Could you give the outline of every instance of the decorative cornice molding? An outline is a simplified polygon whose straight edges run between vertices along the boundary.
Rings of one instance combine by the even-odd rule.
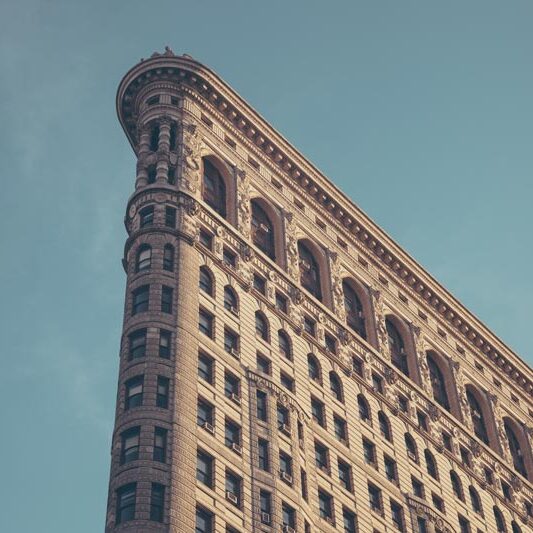
[[[215,110],[235,129],[240,132],[242,140],[261,153],[263,157],[282,172],[290,183],[306,193],[308,200],[327,212],[350,237],[364,246],[369,255],[393,274],[424,304],[431,307],[459,334],[495,364],[498,370],[502,371],[529,395],[533,396],[533,383],[532,372],[527,364],[474,316],[383,231],[372,221],[341,191],[336,187],[232,89],[208,68],[187,56],[174,56],[166,54],[153,57],[136,65],[124,76],[117,93],[117,110],[120,121],[134,149],[137,144],[136,133],[139,110],[138,93],[145,85],[166,80],[176,85],[178,90],[190,90],[202,100],[205,106]]]

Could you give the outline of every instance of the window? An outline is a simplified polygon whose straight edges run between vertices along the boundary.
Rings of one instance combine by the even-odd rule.
[[[213,296],[214,291],[213,288],[213,279],[211,274],[209,270],[206,266],[201,266],[199,272],[199,289],[210,296]]]
[[[316,322],[308,316],[304,316],[303,327],[304,325],[304,331],[311,336],[314,337],[316,336]]]
[[[172,272],[174,269],[174,247],[169,244],[165,244],[163,252],[163,270]]]
[[[369,503],[371,510],[381,513],[383,512],[381,490],[373,484],[369,483],[368,484]]]
[[[343,286],[344,300],[344,306],[346,314],[346,320],[349,327],[355,331],[358,335],[364,339],[366,339],[366,332],[365,321],[362,304],[355,291],[347,281],[343,281],[342,288]]]
[[[280,472],[281,478],[288,483],[292,483],[292,475],[293,471],[292,464],[292,458],[287,454],[283,452],[280,452],[279,456]]]
[[[338,416],[334,415],[334,432],[337,439],[342,442],[347,442],[347,430],[346,421]]]
[[[240,508],[241,506],[241,489],[242,481],[240,477],[230,471],[226,471],[226,478],[225,482],[226,496],[228,500],[236,506]]]
[[[473,511],[478,514],[482,516],[483,514],[482,506],[480,498],[478,493],[474,487],[473,486],[469,486],[469,494]]]
[[[160,130],[159,125],[155,124],[156,125],[153,125],[151,129],[150,142],[150,150],[154,152],[157,151],[159,142],[159,136]],[[157,98],[157,103],[160,101],[156,95],[153,99]]]
[[[403,532],[405,531],[405,527],[404,516],[403,508],[396,502],[390,499],[391,517],[392,522],[397,530]]]
[[[464,497],[461,482],[457,474],[453,471],[451,471],[450,474],[450,478],[452,486],[453,491],[456,497],[462,501],[464,501]]]
[[[239,358],[239,338],[237,334],[228,328],[224,328],[224,350],[228,353],[235,357]]]
[[[418,425],[419,429],[423,431],[428,432],[429,428],[428,423],[428,419],[426,414],[419,410],[417,410],[417,417]]]
[[[278,330],[278,343],[280,352],[286,359],[290,360],[292,359],[291,346],[289,338],[287,334],[282,330]]]
[[[384,392],[383,379],[378,375],[374,373],[372,375],[372,380],[373,390],[379,394],[383,394]]]
[[[201,245],[210,250],[212,250],[213,246],[213,236],[208,232],[205,229],[201,228],[200,230],[199,237],[199,241]]]
[[[506,528],[505,521],[503,515],[499,509],[497,508],[499,507],[494,506],[493,509],[496,524],[497,532],[500,533],[506,533],[507,529]]]
[[[511,526],[512,533],[522,533],[522,531],[521,529],[516,522],[517,521],[512,521]]]
[[[295,529],[296,525],[296,511],[290,506],[286,503],[282,501],[282,522],[283,526]]]
[[[266,293],[266,280],[262,277],[257,274],[253,274],[253,288],[261,294],[265,295]]]
[[[312,417],[321,427],[325,427],[325,407],[322,402],[315,398],[311,398],[311,409]]]
[[[203,309],[199,309],[199,331],[208,337],[213,338],[214,334],[214,329],[213,327],[214,319],[212,315]]]
[[[270,375],[271,373],[271,361],[265,357],[260,354],[257,354],[256,358],[257,364],[257,369],[261,372],[265,374]]]
[[[238,377],[227,371],[226,370],[224,377],[224,392],[225,396],[233,401],[240,402],[240,381]]]
[[[120,487],[117,491],[116,525],[120,524],[127,521],[133,520],[135,517],[136,493],[136,483],[131,483]]]
[[[228,267],[232,269],[236,269],[236,254],[234,253],[230,250],[224,247],[223,250],[223,263]]]
[[[169,149],[172,151],[176,150],[177,144],[177,124],[173,121],[170,128],[169,137]]]
[[[349,464],[339,459],[338,462],[338,470],[339,480],[341,484],[347,491],[352,492],[353,490],[352,479],[352,475],[351,468]]]
[[[436,461],[432,453],[427,449],[424,451],[424,455],[426,463],[426,468],[429,475],[435,479],[438,480],[438,471]]]
[[[523,477],[528,478],[527,472],[526,470],[524,457],[519,441],[514,430],[511,425],[510,421],[508,419],[504,419],[504,425],[505,431],[515,470],[520,473]]]
[[[267,440],[259,438],[258,441],[258,464],[259,468],[265,471],[270,471],[269,450],[269,445]]]
[[[422,483],[417,479],[412,476],[411,481],[413,493],[416,497],[424,499],[422,498],[426,497],[424,495],[424,487]]]
[[[214,459],[210,455],[205,452],[201,450],[197,450],[197,456],[196,479],[203,484],[213,489],[213,469]]]
[[[307,358],[308,360],[308,374],[310,379],[317,382],[320,382],[320,367],[317,359],[311,354],[309,354]]]
[[[512,493],[511,488],[509,484],[502,480],[500,481],[501,485],[502,491],[504,497],[508,502],[512,502]]]
[[[255,328],[256,336],[257,336],[268,343],[268,324],[266,319],[261,312],[257,311],[255,314]]]
[[[149,226],[153,225],[154,219],[154,208],[153,206],[149,206],[140,210],[139,214],[140,220],[140,228],[148,227]]]
[[[198,376],[205,381],[211,384],[213,383],[213,376],[214,360],[210,357],[200,352],[198,359]]]
[[[261,521],[263,524],[270,525],[271,521],[272,507],[272,497],[270,492],[264,490],[260,490],[260,501]]]
[[[444,447],[449,451],[453,453],[453,445],[451,435],[444,431],[442,433],[442,439]]]
[[[367,401],[363,395],[359,394],[357,397],[359,416],[361,420],[367,423],[371,423],[371,414],[369,405]]]
[[[294,379],[282,372],[280,374],[280,381],[282,386],[288,390],[292,392],[294,392]]]
[[[343,533],[357,533],[357,529],[356,515],[352,512],[345,508],[343,508]]]
[[[135,331],[129,335],[129,360],[144,357],[146,354],[146,329],[143,329]]]
[[[362,377],[363,376],[363,372],[364,366],[362,361],[358,358],[354,356],[352,358],[352,370],[358,375]]]
[[[203,157],[203,176],[202,199],[216,212],[223,217],[226,218],[226,186],[221,174],[217,168],[207,159]]]
[[[484,467],[483,469],[483,473],[485,480],[488,485],[494,485],[494,476],[492,470],[488,467]]]
[[[324,336],[325,344],[325,348],[329,353],[336,354],[337,352],[337,346],[336,339],[332,336],[327,333],[326,332]]]
[[[161,307],[161,312],[166,313],[172,313],[173,288],[166,286],[162,286]]]
[[[152,483],[151,491],[150,514],[150,521],[163,522],[164,512],[164,500],[165,490],[165,486],[157,483]]]
[[[303,468],[301,468],[300,471],[300,481],[302,498],[306,501],[308,500],[307,478],[307,474]]]
[[[366,463],[374,467],[378,466],[377,465],[376,456],[376,449],[374,443],[363,437],[363,452],[364,458]]]
[[[315,441],[315,460],[316,466],[322,470],[327,472],[329,471],[328,464],[328,451],[326,447],[319,443]]]
[[[126,464],[133,461],[138,460],[139,456],[140,427],[136,426],[128,429],[121,433],[121,446],[120,463],[121,465]]]
[[[299,261],[300,281],[301,285],[320,301],[322,297],[320,275],[318,264],[308,247],[302,242],[302,241],[298,241],[298,247]]]
[[[234,422],[230,420],[226,419],[225,422],[225,445],[235,451],[239,453],[241,452],[240,446],[241,444],[241,427]]]
[[[378,419],[380,431],[381,434],[384,439],[392,443],[392,436],[390,424],[388,418],[383,411],[379,411],[378,415]]]
[[[460,447],[460,454],[463,465],[470,468],[472,467],[471,457],[470,453],[465,447],[461,446]]]
[[[433,354],[430,351],[427,355],[427,361],[434,400],[438,403],[445,409],[449,411],[450,407],[444,377],[437,363]]]
[[[398,484],[398,480],[397,467],[396,463],[391,457],[384,455],[384,468],[385,474],[388,480],[394,484]]]
[[[125,410],[136,407],[141,406],[143,402],[143,392],[144,376],[136,376],[126,381],[125,386]]]
[[[285,314],[287,314],[288,310],[288,302],[287,297],[286,297],[282,294],[276,291],[275,296],[275,303],[276,309],[280,311]]]
[[[320,517],[327,520],[333,520],[333,501],[332,496],[324,491],[319,489],[318,494],[319,505],[319,509]]]
[[[435,508],[442,513],[445,513],[445,507],[444,500],[440,497],[433,493],[432,494],[432,501]]]
[[[196,512],[196,520],[195,533],[213,533],[213,514],[201,507],[197,507]]]
[[[134,290],[132,294],[132,315],[147,311],[149,306],[149,285],[144,285]]]
[[[475,434],[478,438],[488,445],[489,443],[488,436],[486,428],[487,427],[484,418],[483,412],[480,405],[471,389],[467,386],[466,393],[467,398],[469,405],[471,418]]]
[[[392,363],[403,373],[408,376],[409,374],[407,358],[407,355],[402,337],[396,327],[391,320],[387,318],[386,321],[386,328],[388,336],[389,351],[390,349]]]
[[[154,431],[154,439],[153,460],[158,462],[165,463],[166,459],[167,439],[168,432],[165,428],[156,427]]]
[[[166,330],[160,329],[159,342],[159,356],[166,359],[170,358],[171,348],[171,332]]]
[[[417,517],[417,533],[429,533],[427,525],[427,521],[425,518],[421,517]]]
[[[156,404],[156,406],[164,409],[168,408],[169,384],[169,379],[162,376],[158,376],[157,381]]]
[[[398,406],[400,410],[404,413],[408,413],[409,407],[409,402],[405,396],[399,394],[398,397]]]
[[[418,458],[417,447],[415,442],[413,438],[410,434],[406,433],[404,437],[405,439],[405,443],[408,457],[413,461],[417,463],[418,463]]]
[[[290,419],[289,410],[285,407],[278,403],[277,406],[277,415],[278,429],[287,434],[290,434]]]
[[[152,184],[156,182],[157,174],[157,169],[155,165],[149,165],[147,169],[147,180],[148,184]]]
[[[141,245],[137,251],[136,260],[136,272],[144,271],[150,269],[151,265],[151,260],[152,250],[149,245]]]
[[[336,399],[341,402],[343,401],[342,387],[341,382],[339,378],[334,372],[330,372],[329,376],[330,380],[330,388],[331,392]]]
[[[224,291],[224,308],[234,314],[238,314],[238,302],[236,294],[234,290],[229,286],[225,286]]]
[[[202,427],[207,428],[213,427],[214,416],[213,415],[214,411],[214,407],[206,401],[202,399],[198,399],[197,408],[197,425]]]
[[[176,209],[172,207],[167,206],[166,208],[165,206],[165,226],[173,228],[177,227],[176,226]]]
[[[462,515],[458,515],[458,519],[460,528],[460,533],[471,533],[471,529],[469,521],[464,517]]]
[[[256,398],[257,418],[262,421],[266,422],[268,417],[267,400],[267,395],[264,391],[256,390]]]

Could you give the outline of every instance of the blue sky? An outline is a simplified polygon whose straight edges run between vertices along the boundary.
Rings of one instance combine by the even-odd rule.
[[[169,44],[176,53],[188,53],[215,70],[481,320],[531,364],[533,360],[533,340],[530,336],[533,298],[532,264],[533,78],[533,4],[529,1],[353,1],[185,2],[5,0],[0,8],[0,137],[2,288],[0,331],[3,364],[0,379],[3,437],[0,442],[2,469],[0,530],[12,533],[91,533],[103,531],[125,280],[120,261],[125,235],[123,220],[126,199],[133,189],[135,160],[116,118],[113,99],[121,76],[140,59]]]

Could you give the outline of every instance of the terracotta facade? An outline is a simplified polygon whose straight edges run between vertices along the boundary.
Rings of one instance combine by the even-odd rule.
[[[125,221],[128,235],[123,258],[127,281],[106,531],[236,532],[265,531],[330,532],[525,532],[533,529],[533,404],[533,376],[529,367],[449,294],[214,73],[188,56],[176,56],[168,49],[133,67],[121,82],[117,96],[118,116],[137,157],[135,190],[128,202]]]

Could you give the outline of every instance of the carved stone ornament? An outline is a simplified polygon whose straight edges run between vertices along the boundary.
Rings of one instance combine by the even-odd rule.
[[[191,213],[197,213],[198,208],[194,199],[187,197],[180,198],[180,203],[182,208],[178,210],[178,229],[180,233],[188,237],[192,240],[196,240],[199,232],[197,220]]]
[[[438,421],[441,417],[441,411],[434,404],[430,404],[428,410],[429,415],[432,421]]]
[[[250,262],[253,259],[254,255],[252,248],[248,245],[244,244],[241,249],[241,255],[242,259],[246,262]]]
[[[276,272],[272,270],[270,270],[268,274],[268,279],[274,283],[278,281],[278,276]]]
[[[337,331],[337,335],[341,344],[344,346],[348,346],[350,343],[351,338],[348,332],[345,328],[339,326],[338,330]]]
[[[301,305],[304,301],[304,297],[303,292],[299,289],[295,287],[293,287],[290,292],[290,294],[292,301],[295,305]]]
[[[201,177],[200,173],[201,167],[201,154],[202,144],[199,130],[196,125],[189,122],[184,122],[183,129],[182,178],[187,189],[194,193],[199,189]]]
[[[377,336],[381,353],[382,353],[387,360],[391,359],[388,337],[385,320],[385,310],[380,291],[372,288],[370,291],[372,302],[372,306],[374,310],[376,327],[377,331]]]
[[[188,215],[192,216],[196,216],[199,213],[200,209],[198,202],[192,198],[190,198],[187,203],[187,211]]]
[[[216,230],[216,235],[221,238],[224,238],[226,234],[226,233],[225,229],[221,226],[218,226]]]
[[[293,281],[298,282],[300,278],[299,261],[298,247],[296,235],[296,228],[294,222],[294,217],[292,213],[287,211],[282,211],[285,219],[285,228],[287,248],[287,270],[289,275]]]
[[[237,225],[240,232],[246,239],[250,238],[251,228],[250,188],[250,181],[244,170],[236,169],[237,181]]]
[[[426,345],[422,333],[421,328],[415,324],[411,322],[411,329],[413,336],[418,365],[420,370],[421,384],[424,390],[428,393],[432,393],[431,388],[431,379],[426,357]]]
[[[513,474],[510,480],[511,485],[514,491],[516,492],[520,492],[522,488],[523,487],[522,482],[517,475]]]
[[[398,380],[398,375],[396,371],[391,368],[386,367],[385,372],[385,378],[387,382],[391,385],[395,384]]]
[[[325,324],[326,320],[326,317],[324,313],[320,312],[318,315],[318,322],[321,324]]]
[[[332,279],[332,287],[334,311],[339,319],[343,322],[346,320],[346,314],[344,302],[344,293],[342,283],[341,267],[338,255],[336,252],[329,251],[330,267]]]

